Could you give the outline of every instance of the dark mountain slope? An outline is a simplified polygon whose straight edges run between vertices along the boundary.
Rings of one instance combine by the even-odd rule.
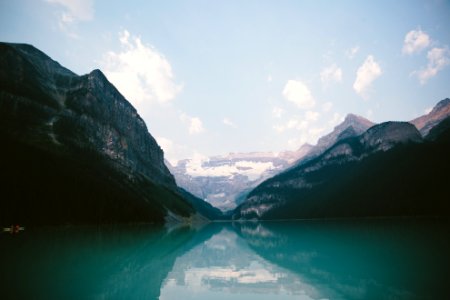
[[[406,123],[388,122],[373,127],[361,136],[343,140],[337,143],[318,158],[268,180],[252,191],[246,201],[236,209],[233,218],[253,218],[272,219],[295,218],[322,218],[349,217],[450,215],[450,204],[447,199],[448,195],[447,187],[450,183],[448,172],[450,165],[448,131],[441,132],[434,142],[421,143],[420,133],[412,126]]]
[[[178,188],[180,193],[188,203],[192,205],[197,212],[204,216],[208,216],[211,220],[223,220],[227,218],[224,215],[221,210],[213,206],[207,202],[195,196],[182,188]]]
[[[134,108],[117,90],[100,71],[96,70],[87,75],[79,76],[61,66],[37,49],[29,45],[0,43],[0,132],[3,141],[0,154],[0,174],[2,185],[0,223],[7,224],[12,222],[30,224],[88,223],[123,222],[163,222],[168,214],[189,218],[195,215],[195,210],[180,194],[173,178],[164,163],[163,152],[149,133],[145,124]]]
[[[437,125],[431,129],[425,139],[429,141],[436,141],[436,140],[440,143],[450,143],[450,116],[449,116]]]

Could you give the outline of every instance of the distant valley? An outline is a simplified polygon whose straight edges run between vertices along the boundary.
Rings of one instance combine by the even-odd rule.
[[[291,166],[297,161],[309,153],[313,146],[306,144],[296,151],[287,151],[278,153],[270,152],[236,153],[231,153],[221,156],[217,156],[201,159],[187,159],[179,161],[176,166],[172,166],[169,162],[165,161],[170,171],[174,174],[177,184],[198,197],[204,199],[213,205],[225,211],[233,209],[244,200],[248,192],[264,180],[273,176]]]

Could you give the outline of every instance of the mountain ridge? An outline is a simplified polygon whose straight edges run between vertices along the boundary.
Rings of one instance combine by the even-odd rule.
[[[445,154],[450,127],[448,117],[436,134],[433,143],[424,138],[415,126],[407,122],[385,122],[371,127],[362,134],[340,140],[321,154],[265,181],[249,193],[247,198],[233,213],[233,219],[261,218],[265,219],[294,218],[355,217],[405,215],[437,214],[438,215],[450,213],[448,206],[442,199],[446,190],[442,187],[436,189],[430,193],[439,198],[427,204],[420,203],[420,197],[424,197],[426,190],[423,183],[434,186],[433,180],[446,186],[445,168],[450,164]],[[404,183],[394,184],[398,177],[415,186],[411,189]],[[375,202],[359,203],[358,194]],[[420,165],[418,169],[424,171],[419,174],[412,172],[415,165]],[[421,162],[416,162],[411,153],[416,153]],[[385,202],[393,197],[398,197],[394,202]],[[388,170],[402,175],[394,177]],[[408,197],[414,201],[407,206]],[[422,185],[418,183],[418,178],[423,181]],[[373,195],[380,195],[377,201]],[[408,190],[416,190],[416,195]],[[376,181],[381,182],[378,187]],[[338,199],[333,200],[338,195]],[[378,202],[378,206],[373,206]]]
[[[312,159],[320,155],[330,147],[341,139],[359,135],[364,132],[375,124],[369,120],[361,116],[354,114],[348,113],[342,122],[336,126],[334,128],[331,132],[325,135],[318,139],[317,143],[305,157],[297,163],[301,163]]]
[[[425,137],[433,127],[450,115],[450,98],[445,98],[437,103],[430,112],[424,115],[414,119],[410,121],[421,133]]]
[[[99,69],[79,77],[31,45],[0,43],[0,131],[7,146],[1,148],[1,167],[0,177],[8,188],[4,193],[10,195],[1,201],[3,209],[0,215],[0,223],[5,224],[19,222],[29,224],[146,222],[164,222],[168,215],[177,215],[179,220],[191,221],[197,217],[193,204],[184,199],[164,161],[163,151],[148,131],[145,123],[135,109],[107,79]]]

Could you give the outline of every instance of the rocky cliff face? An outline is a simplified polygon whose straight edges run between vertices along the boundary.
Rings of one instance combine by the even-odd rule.
[[[64,68],[41,52],[29,45],[10,45],[2,44],[1,74],[2,114],[9,115],[10,123],[16,121],[15,128],[20,131],[22,141],[34,139],[52,142],[45,147],[57,149],[78,147],[93,149],[115,162],[118,166],[143,173],[155,182],[169,186],[175,186],[174,180],[164,163],[162,150],[148,131],[144,122],[133,107],[115,88],[98,69],[84,76],[79,76]],[[37,126],[24,126],[20,117],[29,114],[28,122]],[[37,114],[30,114],[30,107],[37,110]]]
[[[320,138],[315,146],[311,149],[307,155],[303,157],[303,160],[298,162],[307,161],[316,157],[320,155],[330,147],[340,140],[351,137],[357,136],[363,133],[368,129],[376,124],[360,116],[353,114],[348,114],[342,123],[336,126],[332,132]]]
[[[108,222],[121,221],[162,221],[167,213],[187,217],[194,214],[194,209],[180,195],[174,179],[164,163],[163,153],[135,109],[106,78],[98,69],[86,75],[79,76],[66,69],[37,49],[29,45],[0,43],[0,131],[8,143],[2,150],[2,176],[15,190],[8,202],[10,213],[3,211],[2,217],[6,219],[34,220],[39,223],[58,222],[101,221],[104,216]],[[36,181],[47,188],[39,189],[34,196],[31,191],[26,193],[20,191],[31,188]],[[73,213],[66,211],[62,214],[58,201],[66,202],[67,207],[73,207]],[[42,217],[30,217],[30,206],[42,213]],[[51,215],[40,211],[45,208],[51,211]],[[55,195],[51,190],[56,190],[63,195]],[[27,157],[27,164],[20,155]],[[61,174],[68,177],[63,181]],[[79,205],[70,201],[85,203]]]
[[[368,129],[359,139],[360,143],[364,146],[366,151],[386,151],[397,145],[401,144],[412,143],[419,143],[422,141],[422,137],[419,131],[413,126],[409,123],[405,122],[386,122],[374,126]]]
[[[431,129],[438,124],[443,120],[449,116],[450,116],[450,99],[448,98],[442,100],[427,114],[423,116],[417,118],[410,121],[421,133],[423,137],[427,136]]]

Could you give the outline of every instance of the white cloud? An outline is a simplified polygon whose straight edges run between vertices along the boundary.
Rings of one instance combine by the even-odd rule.
[[[429,107],[425,109],[424,112],[426,114],[428,114],[432,111],[433,107]]]
[[[323,128],[314,127],[306,130],[304,130],[294,138],[289,139],[287,143],[288,145],[288,149],[293,150],[295,150],[299,148],[306,143],[312,144],[316,144],[318,139],[321,137],[325,129]]]
[[[62,12],[61,17],[62,21],[69,23],[76,21],[88,21],[93,19],[94,13],[93,0],[45,0],[49,3],[53,4],[57,4],[63,7],[64,11]]]
[[[287,148],[291,150],[295,150],[302,146],[303,144],[307,143],[312,144],[316,144],[319,138],[323,136],[325,132],[330,131],[337,125],[345,119],[339,113],[335,112],[330,120],[320,124],[325,126],[316,127],[312,122],[306,122],[306,126],[302,127],[295,127],[300,130],[296,133],[294,138],[289,139],[287,142]]]
[[[367,89],[371,86],[372,82],[380,76],[382,72],[380,65],[375,61],[373,56],[369,55],[361,66],[358,68],[355,81],[353,85],[354,90],[360,95],[364,97],[367,96]]]
[[[449,48],[445,47],[443,48],[434,48],[428,51],[427,56],[428,62],[427,67],[423,69],[418,71],[414,71],[412,74],[417,76],[421,84],[425,84],[427,80],[437,75],[438,71],[439,72],[447,66],[450,65],[450,53]]]
[[[199,118],[195,117],[191,119],[191,123],[189,129],[189,133],[191,134],[195,134],[203,132],[204,130],[202,123],[202,122]]]
[[[172,140],[162,137],[155,137],[159,146],[163,149],[164,153],[164,157],[173,165],[175,166],[177,162],[178,161],[170,158],[170,153],[172,153],[174,149],[174,144]]]
[[[273,129],[279,133],[281,133],[285,131],[286,129],[284,125],[275,125],[274,124]]]
[[[424,49],[431,45],[431,40],[429,36],[424,32],[419,29],[420,30],[412,30],[406,34],[403,45],[402,52],[405,54],[411,54],[419,52]]]
[[[166,103],[174,99],[181,90],[182,86],[175,83],[171,65],[165,57],[153,47],[148,45],[144,45],[139,37],[132,36],[126,29],[119,34],[119,38],[122,49],[120,52],[109,52],[104,55],[103,62],[101,62],[105,74],[108,78],[118,89],[133,105],[141,114],[147,110],[151,110],[151,104],[155,102]]]
[[[338,82],[342,81],[342,71],[336,64],[332,64],[332,65],[322,70],[321,74],[320,72],[320,77],[323,84],[326,85],[333,82]]]
[[[268,75],[267,77],[267,81],[268,83],[272,82],[273,79],[271,75]]]
[[[198,134],[204,132],[205,130],[203,126],[202,121],[197,117],[191,117],[184,113],[183,112],[180,116],[180,120],[184,123],[188,125],[188,130],[190,135]]]
[[[296,116],[292,117],[283,124],[278,124],[273,127],[277,132],[282,133],[287,131],[291,131],[295,133],[295,138],[290,138],[287,142],[287,148],[291,150],[295,150],[305,143],[309,143],[314,144],[320,136],[320,132],[324,131],[322,129],[311,127],[318,119],[321,113],[314,111],[306,111],[302,117]]]
[[[318,112],[312,111],[307,111],[305,114],[305,119],[308,121],[317,121],[318,118],[320,114]]]
[[[94,15],[94,5],[93,0],[45,0],[49,3],[59,5],[63,9],[58,13],[59,25],[60,29],[65,32],[71,37],[78,38],[77,34],[74,32],[72,27],[79,21],[89,21],[93,19]]]
[[[165,152],[170,152],[173,148],[173,141],[172,141],[169,139],[162,137],[156,137],[156,139],[159,145],[163,150]]]
[[[293,129],[300,130],[306,128],[308,125],[308,121],[303,119],[292,118],[287,122],[286,127],[288,129]]]
[[[275,107],[272,109],[272,113],[273,117],[277,118],[281,118],[285,111],[281,108],[279,107]]]
[[[324,112],[328,112],[332,109],[333,105],[333,103],[331,102],[327,102],[323,104],[322,105],[322,109]]]
[[[353,59],[353,58],[358,52],[360,48],[359,46],[355,46],[351,48],[346,51],[347,56],[349,59]]]
[[[301,109],[306,109],[314,107],[315,103],[315,100],[306,84],[299,80],[288,80],[282,92],[283,96],[289,101],[297,105]]]
[[[224,124],[228,126],[233,128],[237,128],[237,126],[234,122],[229,119],[229,118],[226,117],[222,120],[223,124]]]
[[[315,121],[312,119],[316,118],[315,113],[313,112],[307,112],[307,114],[302,118],[298,116],[295,116],[291,118],[283,124],[281,124],[273,126],[273,127],[276,131],[280,133],[284,132],[288,130],[302,130],[306,129],[309,125],[311,121]]]

